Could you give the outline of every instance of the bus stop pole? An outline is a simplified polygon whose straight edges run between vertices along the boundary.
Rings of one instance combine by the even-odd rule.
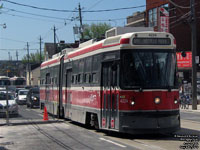
[[[9,125],[9,109],[8,106],[9,108],[8,99],[8,85],[6,85],[6,124]]]

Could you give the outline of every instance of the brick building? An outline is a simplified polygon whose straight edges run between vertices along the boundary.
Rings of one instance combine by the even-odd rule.
[[[180,76],[183,80],[183,84],[185,88],[184,90],[188,92],[189,93],[191,93],[191,76],[192,62],[191,41],[191,31],[190,24],[191,20],[190,11],[190,0],[170,0],[172,1],[166,0],[146,0],[146,12],[147,20],[146,18],[147,23],[146,24],[150,27],[154,27],[155,32],[156,31],[164,31],[172,33],[176,39],[177,49],[177,57],[179,74]],[[197,21],[197,56],[200,56],[200,3],[196,0],[196,4],[195,9]],[[198,69],[197,76],[198,80],[197,83],[199,96],[198,100],[200,97],[200,68],[198,64],[197,71]],[[184,51],[188,54],[185,58],[181,57],[180,52],[181,52]]]
[[[146,23],[146,12],[145,11],[143,12],[137,12],[133,13],[133,15],[127,17],[127,22],[126,27],[146,27],[147,26]]]

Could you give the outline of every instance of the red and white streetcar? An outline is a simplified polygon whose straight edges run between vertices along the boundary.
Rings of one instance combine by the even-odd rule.
[[[143,133],[171,133],[180,129],[180,116],[179,112],[178,91],[176,63],[176,43],[174,38],[170,33],[147,31],[143,32],[137,32],[127,33],[106,38],[106,39],[96,42],[92,40],[82,44],[78,49],[63,50],[60,54],[49,60],[42,63],[41,68],[41,81],[40,94],[41,106],[47,106],[47,112],[85,124],[89,124],[101,129],[113,130],[119,132],[134,134]]]

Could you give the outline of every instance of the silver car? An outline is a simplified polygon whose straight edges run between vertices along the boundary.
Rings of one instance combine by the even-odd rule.
[[[8,93],[8,110],[10,115],[18,115],[18,106],[15,99],[14,100],[14,96],[10,93]],[[1,115],[5,115],[6,113],[7,107],[7,103],[6,101],[7,97],[6,93],[2,92],[0,92],[0,113]]]

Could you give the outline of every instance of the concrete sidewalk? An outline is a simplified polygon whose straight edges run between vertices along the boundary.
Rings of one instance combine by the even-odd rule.
[[[192,104],[191,106],[190,104],[188,109],[184,109],[180,108],[180,111],[189,111],[196,112],[200,112],[200,105],[197,105],[197,110],[192,110]]]

